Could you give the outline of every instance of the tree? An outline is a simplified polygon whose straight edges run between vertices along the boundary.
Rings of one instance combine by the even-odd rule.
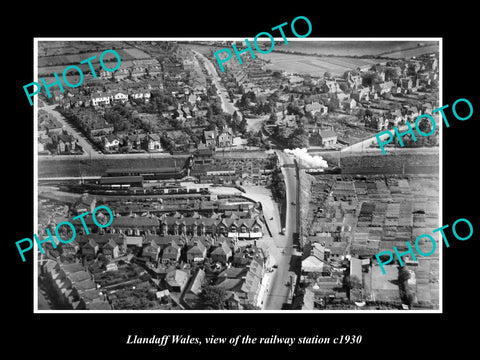
[[[361,74],[359,70],[348,70],[343,73],[342,78],[346,80],[347,78],[348,80],[349,73],[354,76]]]
[[[380,82],[380,78],[378,74],[375,72],[366,72],[362,77],[362,85],[365,86],[371,86],[376,84]]]
[[[344,286],[349,289],[351,290],[354,289],[358,289],[362,288],[362,281],[355,275],[352,276],[348,275],[344,277]]]
[[[331,98],[328,105],[328,110],[329,112],[333,112],[339,109],[340,103],[339,99],[335,96]]]
[[[270,185],[273,197],[277,200],[281,200],[285,199],[286,195],[286,189],[283,174],[280,168],[279,167],[275,167],[272,172],[272,178],[271,185]]]
[[[199,305],[204,309],[221,309],[221,310],[225,309],[226,290],[220,287],[209,285],[203,287],[201,292],[199,296],[199,301],[200,299]]]
[[[419,126],[419,130],[423,133],[430,133],[430,132],[432,129],[432,125],[431,121],[424,119],[422,119],[419,123],[418,128]]]
[[[261,132],[260,131],[255,134],[251,131],[247,133],[247,145],[250,146],[260,147],[262,144],[261,136]]]
[[[402,267],[399,269],[398,276],[398,281],[399,283],[403,283],[409,280],[411,276],[410,272],[406,267]]]
[[[394,80],[398,79],[399,75],[396,68],[391,68],[391,67],[385,69],[385,81]]]
[[[412,287],[408,284],[408,280],[412,277],[409,269],[405,267],[399,267],[398,277],[400,297],[402,301],[406,304],[410,306],[416,301],[416,295]]]
[[[348,84],[345,82],[340,82],[339,87],[343,92],[347,92],[349,89]]]
[[[303,115],[304,113],[300,107],[293,102],[289,102],[289,103],[287,106],[287,110],[288,114],[299,115]]]
[[[275,112],[272,112],[270,115],[269,120],[268,118],[267,123],[272,124],[273,124],[278,120],[277,115]]]
[[[236,110],[235,110],[233,114],[232,119],[234,122],[237,122],[240,118]]]
[[[288,143],[288,146],[293,149],[296,148],[305,148],[309,146],[309,137],[307,133],[305,132],[304,128],[300,126],[293,131],[292,136],[287,139]]]

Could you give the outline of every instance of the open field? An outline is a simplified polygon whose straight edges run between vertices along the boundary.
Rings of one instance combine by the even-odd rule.
[[[82,53],[84,54],[96,51],[101,52],[108,49],[113,49],[118,52],[122,49],[133,49],[137,52],[137,49],[131,47],[130,43],[123,41],[79,41],[75,40],[67,41],[56,40],[54,41],[38,41],[38,57],[45,57],[57,55],[64,55],[69,54],[76,55]],[[133,53],[132,56],[137,57]]]
[[[422,47],[429,47],[433,45],[438,47],[438,42],[434,41],[368,41],[364,40],[358,41],[324,41],[314,40],[310,41],[293,39],[288,39],[288,46],[281,41],[276,41],[275,45],[275,49],[288,52],[296,52],[315,55],[352,56],[374,56],[397,52],[399,53],[409,49],[414,49],[421,51]],[[425,50],[436,51],[430,49]]]
[[[96,56],[96,59],[92,60],[92,64],[99,65],[100,56],[103,51],[92,51],[68,55],[39,56],[38,60],[39,74],[50,74],[54,72],[61,73],[67,64],[68,65],[73,64],[80,67],[85,73],[89,68],[89,64],[78,64],[82,61],[91,57]],[[117,49],[115,50],[120,56],[123,66],[128,65],[132,65],[134,60],[146,59],[150,59],[149,55],[142,51],[134,48],[130,48],[128,49]],[[104,62],[112,61],[116,62],[116,58],[114,54],[108,52],[104,57]]]
[[[272,62],[265,67],[274,70],[282,70],[289,73],[308,74],[314,76],[322,76],[327,71],[336,76],[342,75],[345,71],[355,69],[359,67],[369,67],[379,61],[375,59],[365,59],[341,57],[314,57],[306,55],[298,55],[272,52],[272,53],[264,55],[259,55],[262,59],[271,61]]]
[[[92,51],[74,54],[66,55],[39,56],[38,62],[38,66],[41,67],[53,66],[71,64],[76,64],[83,60],[84,60],[93,56],[97,56],[97,59],[93,60],[92,63],[99,62],[99,57],[104,50],[98,51]],[[144,52],[134,48],[128,49],[114,49],[119,54],[122,61],[134,60],[139,59],[146,59],[151,57]],[[111,59],[115,59],[114,55],[110,53],[107,53],[104,58],[106,61],[111,58]]]
[[[381,55],[393,58],[410,58],[414,56],[418,56],[439,51],[439,47],[438,44],[434,44],[436,45],[432,45],[410,49],[399,51],[391,52],[383,54]]]

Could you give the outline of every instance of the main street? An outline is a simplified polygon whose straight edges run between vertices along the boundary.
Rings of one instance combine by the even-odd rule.
[[[263,309],[268,310],[277,310],[281,309],[283,304],[287,302],[290,287],[286,285],[289,280],[290,265],[293,249],[293,233],[296,232],[296,205],[292,205],[292,201],[297,202],[297,186],[296,171],[293,159],[281,151],[276,151],[285,181],[286,189],[286,216],[285,231],[284,235],[277,236],[273,236],[274,246],[271,246],[269,255],[273,257],[278,268],[274,270],[273,274],[271,277],[269,289],[263,305]]]
[[[196,55],[204,61],[205,67],[217,89],[217,93],[221,99],[222,105],[222,110],[228,114],[232,114],[236,111],[241,120],[242,115],[239,110],[239,109],[234,106],[231,102],[229,98],[228,94],[225,88],[221,82],[221,80],[211,60],[206,57],[202,54],[194,50],[193,51]]]
[[[77,139],[80,146],[82,147],[86,154],[91,154],[91,157],[97,157],[101,154],[98,154],[96,149],[94,149],[92,145],[79,131],[69,124],[65,118],[60,113],[55,110],[56,104],[54,105],[47,105],[40,108],[44,110],[53,116],[61,123],[63,127],[68,133],[72,135]]]

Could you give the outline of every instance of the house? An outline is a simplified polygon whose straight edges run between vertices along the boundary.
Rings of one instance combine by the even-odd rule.
[[[59,134],[54,137],[58,142],[59,147],[61,142],[62,144],[63,142],[63,148],[62,152],[65,151],[71,151],[75,150],[76,146],[76,142],[75,138],[71,135],[65,134]]]
[[[370,99],[370,92],[371,92],[369,87],[362,87],[364,88],[357,89],[351,92],[350,97],[358,102],[369,101]]]
[[[50,118],[44,125],[43,123],[43,128],[45,128],[48,135],[57,134],[61,134],[63,130],[63,126],[58,120],[54,118]]]
[[[75,240],[72,241],[68,243],[62,243],[61,247],[62,249],[63,255],[67,256],[72,255],[76,255],[78,252],[80,248],[80,247],[77,241]]]
[[[379,131],[384,130],[388,128],[389,120],[388,118],[377,114],[376,114],[369,116],[365,116],[365,126],[369,128],[374,129]]]
[[[378,83],[374,85],[373,86],[374,91],[379,95],[381,95],[385,93],[389,93],[391,90],[395,85],[392,81],[386,81],[388,82],[384,82]]]
[[[339,104],[341,104],[341,108],[346,111],[351,113],[355,108],[356,108],[357,104],[356,100],[352,98],[346,98]]]
[[[110,236],[119,238],[122,242],[129,237],[139,237],[141,241],[143,235],[157,234],[159,226],[159,221],[156,217],[138,216],[133,217],[127,216],[114,217],[112,224],[107,228]],[[92,217],[84,217],[84,225],[81,223],[77,224],[75,221],[73,224],[77,232],[83,233],[84,229],[84,226],[91,232],[99,227],[93,222]],[[98,213],[96,216],[98,222],[102,222]],[[96,235],[100,237],[106,237],[105,235],[95,234],[90,235]],[[138,240],[132,240],[136,244]],[[129,235],[127,236],[122,236],[122,234]]]
[[[152,77],[156,77],[160,75],[161,75],[161,67],[158,65],[151,65],[146,69],[148,74],[148,76]]]
[[[161,151],[162,149],[160,140],[160,136],[157,134],[148,134],[146,137],[147,150],[151,151],[152,150],[156,150]]]
[[[58,153],[64,153],[67,149],[65,142],[60,139],[59,139],[57,143],[57,149]]]
[[[198,149],[194,154],[194,164],[197,165],[214,164],[214,160],[213,156],[215,152],[210,149]]]
[[[245,279],[242,285],[241,290],[246,296],[246,302],[256,306],[260,306],[260,300],[259,296],[260,290],[265,272],[264,261],[260,258],[256,256],[252,260],[248,267],[248,271],[245,277]]]
[[[82,197],[75,202],[72,207],[75,214],[82,214],[89,211],[91,214],[96,207],[96,197],[93,196],[85,193]]]
[[[302,272],[309,273],[309,272],[322,273],[323,276],[328,276],[330,273],[330,267],[325,261],[318,258],[317,256],[313,255],[309,255],[302,260],[302,264],[301,266]]]
[[[305,105],[305,113],[309,113],[312,117],[313,116],[317,114],[324,115],[322,114],[327,114],[328,110],[328,107],[323,105],[318,102],[313,102],[313,103]]]
[[[151,94],[149,90],[141,88],[137,89],[129,89],[128,94],[130,99],[139,100],[143,99],[146,103],[147,102],[150,100]]]
[[[146,75],[146,68],[142,66],[135,66],[131,68],[130,69],[130,78],[135,80],[145,75]]]
[[[205,271],[199,268],[195,274],[184,294],[183,300],[187,304],[190,309],[193,309],[197,307],[199,296],[202,291],[202,287],[205,281],[206,275]]]
[[[112,96],[112,98],[113,102],[118,103],[120,103],[125,104],[128,100],[128,96],[126,93],[122,92],[114,92]]]
[[[91,255],[95,256],[97,253],[99,249],[99,247],[97,243],[94,239],[89,239],[89,241],[84,245],[83,246],[81,252],[82,250],[82,255]]]
[[[99,73],[101,79],[109,79],[113,77],[114,77],[115,81],[119,82],[118,81],[126,79],[129,75],[129,71],[127,68],[121,67],[112,73],[111,71],[107,71],[102,68]]]
[[[97,93],[91,95],[90,99],[92,106],[97,107],[101,105],[110,105],[111,101],[111,97],[108,94],[104,93]]]
[[[211,252],[210,257],[213,261],[217,262],[226,263],[230,258],[233,254],[231,249],[228,244],[227,241],[224,241]]]
[[[165,280],[167,284],[167,287],[170,292],[182,292],[185,288],[187,284],[189,278],[189,274],[186,271],[182,270],[175,269],[167,273]]]
[[[87,96],[78,94],[77,94],[70,98],[70,107],[75,107],[86,106],[86,107],[90,105],[90,100]]]
[[[389,113],[389,126],[394,127],[399,125],[399,124],[403,119],[402,113],[400,109],[395,109]]]
[[[244,308],[241,303],[241,300],[238,294],[238,293],[231,291],[227,291],[227,294],[225,300],[225,305],[226,309],[231,310],[241,310]]]
[[[303,249],[302,264],[301,268],[303,272],[313,272],[322,273],[322,276],[330,276],[330,267],[326,261],[326,251],[325,247],[319,243],[306,243]]]
[[[332,130],[323,130],[319,131],[319,137],[321,145],[322,146],[329,146],[333,145],[337,143],[337,134]]]
[[[360,75],[353,75],[352,72],[348,72],[347,75],[347,82],[350,88],[352,89],[356,89],[360,87],[362,83],[362,79]]]
[[[326,80],[323,86],[322,85],[322,90],[326,92],[332,93],[336,93],[341,91],[341,90],[338,83],[336,81],[332,80]]]
[[[216,141],[216,129],[212,130],[205,130],[204,133],[204,139],[205,143],[208,148],[212,148],[215,147]]]
[[[134,150],[132,149],[139,150],[140,150],[142,146],[143,140],[144,142],[145,137],[138,134],[130,134],[125,136],[124,136],[122,140],[122,147],[124,147],[129,151]]]
[[[48,138],[39,139],[37,143],[37,150],[39,154],[50,154],[50,152],[47,148],[47,144],[52,144],[53,142],[51,138],[47,137]]]
[[[104,120],[98,120],[91,126],[90,135],[95,136],[103,135],[107,135],[113,133],[114,129],[113,124],[110,124]]]
[[[395,87],[394,85],[391,89],[391,94],[401,94],[401,89],[402,91],[401,87],[395,85]]]
[[[182,106],[181,108],[183,115],[186,119],[190,119],[192,117],[190,108],[187,106]]]
[[[226,279],[243,279],[248,271],[248,267],[229,267],[218,274],[216,283],[217,285],[224,281]]]
[[[202,261],[206,258],[207,249],[204,244],[200,241],[195,241],[188,249],[186,255],[187,253],[187,260],[190,261]]]
[[[196,105],[195,104],[197,100],[197,96],[193,94],[190,94],[188,97],[187,101],[192,105]]]
[[[420,113],[417,107],[415,106],[412,106],[408,107],[406,112],[408,117],[409,117],[410,121],[412,121],[417,118],[420,114]]]
[[[362,280],[362,267],[363,261],[364,260],[353,257],[351,257],[350,260],[350,268],[349,273],[350,277],[356,276],[361,282]]]
[[[110,134],[109,135],[102,137],[102,140],[104,148],[107,151],[118,151],[120,143],[120,140],[116,135]]]
[[[76,240],[82,249],[90,240],[94,240],[97,245],[98,245],[99,249],[103,249],[104,246],[112,239],[119,247],[119,251],[123,249],[126,243],[124,235],[118,234],[109,234],[111,233],[102,234],[98,233],[82,234],[79,233],[76,238]],[[79,224],[83,229],[82,224]],[[86,222],[87,226],[88,228],[88,222]]]
[[[170,261],[176,262],[179,260],[181,253],[181,246],[177,244],[178,243],[172,240],[169,244],[164,247],[161,259],[162,263],[166,263]]]
[[[156,263],[158,260],[161,248],[160,247],[153,239],[149,244],[143,247],[142,253],[142,257],[146,258],[151,262]]]
[[[232,145],[233,141],[233,133],[232,129],[227,126],[226,126],[221,129],[220,130],[217,136],[217,140],[216,143],[218,147],[228,147]]]
[[[413,85],[413,82],[411,78],[407,77],[408,78],[403,78],[399,79],[399,85],[403,90],[407,90],[412,89]]]
[[[103,246],[102,251],[103,255],[107,257],[116,258],[120,257],[119,256],[119,247],[117,243],[112,239],[110,238],[107,243]]]
[[[165,234],[172,234],[176,235],[181,234],[204,235],[208,234],[212,235],[233,237],[254,239],[263,237],[263,226],[261,220],[257,218],[246,218],[241,220],[234,218],[222,218],[218,219],[212,218],[202,218],[196,219],[191,217],[182,219],[179,219],[172,216],[168,216],[161,219],[160,229]]]
[[[289,75],[288,78],[289,83],[292,84],[298,84],[303,83],[304,79],[303,77],[295,75]]]

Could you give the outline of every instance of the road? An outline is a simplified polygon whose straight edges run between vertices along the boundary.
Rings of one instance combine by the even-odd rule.
[[[192,50],[197,56],[203,60],[206,68],[211,78],[217,89],[217,93],[221,99],[222,105],[222,110],[228,114],[232,114],[236,111],[241,120],[242,115],[239,110],[239,109],[234,106],[231,102],[229,98],[228,94],[225,88],[221,82],[221,80],[212,62],[206,57],[202,54],[194,50]]]
[[[267,285],[268,289],[263,305],[262,309],[267,310],[279,310],[287,300],[288,296],[289,288],[285,285],[288,280],[289,276],[290,263],[292,254],[293,234],[296,230],[296,208],[291,204],[292,200],[296,202],[297,181],[295,173],[295,167],[282,167],[282,172],[285,178],[287,202],[285,234],[281,235],[275,232],[278,227],[279,217],[278,210],[270,209],[266,204],[272,201],[262,201],[266,221],[270,221],[270,213],[275,220],[271,226],[272,232],[272,239],[267,239],[268,243],[262,242],[257,245],[267,249],[277,267],[270,275],[270,280]],[[200,53],[195,52],[199,57],[203,59],[206,67],[217,89],[222,102],[222,110],[232,115],[235,110],[241,118],[242,114],[230,101],[227,93],[221,82],[212,62]],[[281,165],[294,163],[293,159],[288,156],[281,151],[276,151]],[[261,200],[256,193],[257,200]]]
[[[283,304],[287,301],[289,290],[286,284],[289,279],[290,264],[293,251],[293,233],[296,232],[296,207],[290,203],[293,201],[297,202],[297,186],[296,171],[295,167],[283,167],[283,165],[295,163],[293,159],[281,151],[276,151],[279,158],[280,163],[285,180],[287,201],[285,232],[285,236],[278,236],[273,238],[274,243],[270,248],[270,256],[273,256],[278,267],[271,276],[269,289],[263,305],[263,310],[277,310],[281,309]]]
[[[63,126],[66,131],[77,139],[79,144],[87,155],[90,153],[92,157],[97,157],[98,154],[96,149],[94,149],[92,145],[82,134],[78,132],[78,130],[71,126],[61,114],[53,109],[58,105],[49,105],[41,108],[55,117]]]

